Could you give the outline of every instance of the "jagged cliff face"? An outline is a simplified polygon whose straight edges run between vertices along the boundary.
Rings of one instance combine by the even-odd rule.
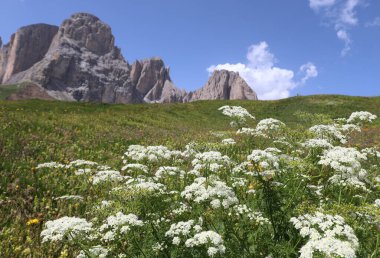
[[[207,100],[257,100],[257,95],[249,86],[239,75],[238,73],[225,70],[216,70],[209,79],[207,83],[200,89],[195,91],[188,94],[185,99],[186,101]]]
[[[159,103],[193,101],[203,99],[256,99],[256,95],[238,74],[225,71],[215,72],[203,89],[188,94],[184,91],[177,88],[171,80],[169,70],[160,58],[153,58],[135,62],[131,65],[125,60],[120,51],[114,44],[114,38],[110,27],[91,14],[78,13],[65,20],[60,27],[43,24],[39,24],[23,27],[14,34],[8,44],[3,46],[0,38],[0,83],[7,84],[18,83],[26,81],[33,83],[33,92],[39,92],[35,87],[40,87],[40,91],[47,94],[37,94],[37,96],[49,96],[55,99],[70,101],[89,101],[111,103],[130,103],[155,102]],[[19,95],[27,98],[28,94],[24,93]]]
[[[0,46],[0,82],[5,82],[9,80],[11,76],[28,69],[35,63],[39,61],[44,57],[50,46],[51,41],[58,31],[59,27],[45,24],[36,24],[20,28],[16,33],[12,35],[9,43],[1,48],[1,43]]]

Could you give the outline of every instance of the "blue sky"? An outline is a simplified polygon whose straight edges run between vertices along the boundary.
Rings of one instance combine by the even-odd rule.
[[[375,0],[194,0],[2,0],[0,12],[0,34],[4,43],[8,42],[10,35],[22,26],[35,23],[59,24],[74,12],[89,12],[97,16],[111,26],[116,39],[116,43],[122,50],[123,55],[130,63],[137,59],[160,56],[171,69],[171,77],[176,85],[187,90],[193,90],[204,85],[209,75],[215,69],[227,69],[239,72],[262,99],[274,99],[300,94],[343,94],[369,96],[380,95],[380,1]]]

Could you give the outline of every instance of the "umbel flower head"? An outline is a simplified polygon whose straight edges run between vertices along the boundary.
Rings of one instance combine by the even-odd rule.
[[[60,241],[67,237],[70,240],[86,233],[92,230],[92,223],[88,222],[84,219],[75,217],[68,217],[67,216],[51,221],[47,221],[45,224],[45,229],[41,232],[42,242],[53,241]]]
[[[309,214],[305,214],[298,217],[294,217],[290,219],[296,229],[300,230],[300,235],[305,238],[308,237],[308,242],[300,249],[300,258],[312,258],[314,253],[321,253],[328,257],[335,257],[335,256],[348,258],[352,258],[356,257],[355,253],[359,246],[358,239],[354,233],[353,229],[347,225],[342,217],[338,215],[333,216],[328,214],[324,214],[320,212],[317,212],[313,215]]]

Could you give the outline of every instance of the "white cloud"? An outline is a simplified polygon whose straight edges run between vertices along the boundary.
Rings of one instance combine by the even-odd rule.
[[[344,56],[348,53],[351,48],[352,40],[349,31],[350,28],[358,24],[359,21],[356,15],[356,10],[359,5],[364,1],[362,0],[343,0],[339,1],[333,0],[309,0],[309,4],[310,8],[319,13],[333,25],[337,35],[338,39],[344,42],[344,47],[341,52],[342,56]]]
[[[306,83],[307,80],[311,78],[317,77],[318,75],[317,67],[313,64],[313,63],[309,62],[300,67],[300,72],[305,73],[305,75],[301,80],[302,84]]]
[[[310,9],[311,8],[317,10],[320,8],[325,7],[331,6],[335,4],[336,0],[309,0]]]
[[[349,35],[345,30],[342,29],[337,31],[337,37],[345,43],[345,47],[343,48],[341,52],[342,56],[345,56],[347,53],[351,48],[351,39]]]
[[[373,27],[380,26],[380,17],[376,17],[373,21],[369,22],[368,22],[364,25],[367,27]]]
[[[241,63],[233,64],[228,63],[215,65],[210,66],[207,70],[210,74],[215,70],[226,70],[238,72],[240,75],[257,94],[259,99],[275,99],[286,98],[290,96],[290,91],[299,86],[303,85],[309,79],[317,76],[318,72],[316,66],[310,62],[305,64],[300,67],[300,72],[304,74],[304,77],[298,81],[294,78],[294,72],[291,70],[277,67],[274,65],[276,61],[275,57],[269,50],[268,44],[265,42],[259,42],[261,43],[249,47],[247,55],[247,63],[245,64]]]

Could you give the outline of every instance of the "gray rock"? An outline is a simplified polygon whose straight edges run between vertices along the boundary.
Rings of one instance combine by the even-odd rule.
[[[257,100],[257,96],[256,94],[245,81],[245,80],[240,77],[238,73],[225,70],[216,70],[209,79],[207,83],[200,89],[190,93],[185,97],[185,101],[208,100]]]
[[[170,72],[161,58],[157,57],[134,62],[131,66],[122,56],[119,48],[114,45],[114,38],[110,27],[93,15],[85,13],[78,13],[65,20],[59,28],[55,26],[40,24],[23,27],[14,34],[9,43],[0,48],[0,82],[11,84],[12,83],[30,82],[39,88],[34,87],[32,92],[37,94],[20,94],[17,98],[27,97],[49,96],[54,99],[70,101],[85,101],[111,103],[131,103],[156,102],[161,103],[193,101],[203,99],[257,99],[255,94],[238,74],[226,71],[214,73],[207,84],[202,89],[188,94],[174,85],[170,77]],[[43,90],[46,94],[39,92]]]
[[[48,50],[52,41],[58,30],[59,27],[45,24],[36,24],[34,25],[26,26],[19,29],[16,33],[12,35],[9,43],[2,47],[0,54],[0,81],[3,83],[7,82],[11,77],[13,75],[28,69],[43,58]]]

